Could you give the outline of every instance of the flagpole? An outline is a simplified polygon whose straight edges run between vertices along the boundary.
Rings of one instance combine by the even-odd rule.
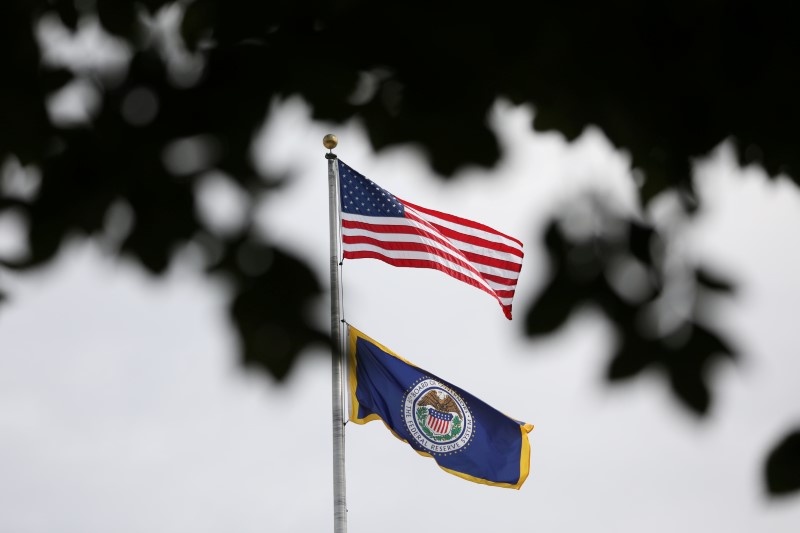
[[[338,233],[339,227],[338,178],[337,156],[331,151],[339,144],[336,135],[328,134],[323,139],[323,145],[330,150],[325,156],[328,162],[330,258],[331,324],[332,350],[332,408],[333,464],[334,522],[334,533],[347,533],[345,461],[345,444],[342,376],[343,368],[340,287],[339,241]]]

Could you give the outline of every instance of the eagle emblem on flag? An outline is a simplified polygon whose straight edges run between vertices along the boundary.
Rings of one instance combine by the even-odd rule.
[[[449,434],[452,428],[454,419],[458,421],[463,419],[463,413],[456,403],[454,399],[443,390],[431,390],[420,400],[419,405],[422,407],[427,406],[427,417],[425,417],[425,424],[431,431],[437,435],[445,435]]]
[[[468,445],[472,437],[474,424],[472,415],[463,399],[452,389],[436,379],[427,377],[417,382],[407,393],[404,403],[404,413],[407,427],[413,439],[429,453],[452,453]]]

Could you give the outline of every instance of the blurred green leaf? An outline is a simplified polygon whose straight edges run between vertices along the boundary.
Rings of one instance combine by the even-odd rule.
[[[57,0],[53,2],[55,9],[64,25],[71,30],[76,31],[79,14],[76,8],[74,0]]]
[[[102,25],[109,33],[131,40],[135,38],[139,28],[136,7],[136,2],[132,1],[104,0],[95,0],[96,4],[97,14]]]
[[[732,282],[723,278],[717,274],[712,272],[705,268],[699,267],[695,272],[695,276],[698,283],[703,287],[712,291],[726,293],[730,294],[734,292],[735,288]]]
[[[670,382],[672,389],[676,395],[690,410],[699,415],[704,415],[708,412],[711,402],[711,395],[708,385],[701,375],[695,372],[679,371],[674,371],[669,374]]]
[[[771,495],[783,496],[800,491],[800,429],[795,429],[787,434],[776,444],[767,457],[765,468],[765,474],[767,489]]]
[[[580,302],[579,295],[575,293],[575,288],[565,277],[558,277],[548,283],[533,305],[529,308],[525,318],[525,330],[528,335],[535,336],[552,333],[564,324]]]
[[[656,357],[654,353],[655,347],[650,346],[645,342],[635,336],[622,336],[620,347],[612,358],[607,371],[607,376],[610,381],[616,381],[630,378],[638,374],[654,361]]]
[[[320,296],[321,289],[312,273],[305,264],[277,249],[269,249],[270,264],[262,273],[251,277],[240,275],[231,305],[231,313],[243,345],[243,363],[248,366],[264,369],[278,379],[282,379],[287,375],[298,356],[307,347],[315,345],[329,346],[328,335],[308,325],[310,311],[307,307],[309,302]],[[253,248],[250,253],[257,253],[257,249]]]
[[[633,256],[643,263],[648,266],[652,265],[653,261],[653,247],[655,243],[657,235],[653,227],[632,220],[629,226],[629,232],[628,245]]]

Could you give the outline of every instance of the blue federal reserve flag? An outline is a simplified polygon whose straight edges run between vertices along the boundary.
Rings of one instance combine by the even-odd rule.
[[[502,487],[519,489],[529,474],[530,450],[528,434],[534,426],[510,418],[469,393],[414,365],[349,325],[349,360],[350,420],[359,424],[381,419],[396,437],[406,442],[421,455],[433,458],[444,471],[474,482]]]

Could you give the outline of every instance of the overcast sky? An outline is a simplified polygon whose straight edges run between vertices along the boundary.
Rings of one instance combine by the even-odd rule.
[[[761,473],[765,452],[800,415],[800,361],[796,352],[796,302],[800,289],[800,254],[783,255],[776,235],[795,235],[800,225],[800,194],[787,182],[770,183],[757,168],[739,169],[725,144],[695,169],[707,209],[681,241],[687,257],[704,261],[741,283],[736,297],[716,308],[714,320],[737,343],[742,362],[714,374],[716,401],[710,418],[700,422],[677,405],[660,376],[650,375],[610,389],[602,379],[613,342],[611,331],[591,309],[577,315],[560,334],[533,343],[521,335],[524,310],[549,273],[540,239],[541,223],[584,190],[605,191],[625,210],[635,205],[628,159],[592,129],[570,145],[554,134],[535,134],[529,130],[531,111],[498,104],[493,117],[506,155],[494,171],[467,169],[451,182],[434,180],[422,154],[408,147],[373,155],[360,126],[312,124],[305,104],[293,98],[279,106],[253,152],[262,167],[291,175],[288,186],[258,206],[259,223],[268,238],[305,257],[325,284],[328,274],[327,175],[321,136],[331,131],[340,137],[337,153],[345,162],[386,189],[414,203],[477,220],[523,240],[526,254],[515,303],[515,321],[507,322],[493,297],[437,272],[394,268],[374,260],[348,261],[343,268],[345,316],[355,326],[404,357],[467,390],[506,413],[537,426],[531,433],[531,474],[520,491],[483,486],[449,475],[393,437],[380,422],[346,427],[348,521],[350,532],[429,530],[534,532],[795,532],[800,519],[800,500],[770,501],[764,495]],[[236,338],[226,315],[227,290],[199,274],[192,248],[184,249],[166,277],[154,278],[127,261],[109,258],[99,243],[76,237],[49,268],[20,277],[0,270],[0,282],[14,300],[0,309],[0,533],[82,533],[96,531],[166,533],[324,531],[332,528],[330,364],[323,351],[307,352],[284,385],[238,367]],[[200,204],[219,232],[237,227],[243,197],[225,178],[209,176]],[[16,224],[0,218],[0,247],[13,247]],[[329,327],[328,304],[322,300],[314,311],[322,329]],[[669,201],[663,201],[658,216],[669,216]]]

